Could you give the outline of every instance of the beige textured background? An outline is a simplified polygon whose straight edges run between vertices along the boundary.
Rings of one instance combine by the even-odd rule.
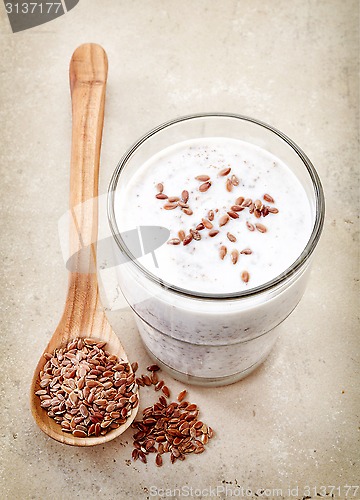
[[[188,485],[197,488],[223,486],[252,488],[253,492],[261,488],[282,488],[282,494],[268,491],[266,498],[304,498],[305,487],[340,486],[340,498],[345,498],[344,486],[359,483],[359,406],[358,240],[358,137],[359,3],[355,0],[82,0],[71,12],[55,21],[22,33],[12,34],[2,3],[0,7],[1,73],[1,202],[2,298],[0,379],[1,383],[1,457],[0,498],[13,499],[100,499],[148,498],[151,485],[170,488]],[[49,440],[35,425],[28,409],[28,392],[32,371],[60,316],[65,297],[67,280],[57,233],[57,221],[67,209],[71,118],[67,67],[75,46],[87,41],[101,43],[107,51],[110,64],[101,169],[100,194],[106,192],[111,174],[124,149],[150,128],[172,117],[199,111],[232,111],[252,116],[278,127],[303,148],[319,171],[327,198],[327,217],[308,289],[299,307],[285,323],[285,334],[263,366],[242,382],[222,389],[190,388],[191,400],[201,406],[203,419],[218,432],[204,454],[158,469],[153,464],[130,463],[131,432],[98,449],[73,449]],[[148,362],[129,311],[115,311],[108,314],[132,360],[139,359],[143,370]],[[183,386],[168,378],[174,392]],[[288,487],[300,489],[290,497]],[[314,488],[308,496],[317,497]]]

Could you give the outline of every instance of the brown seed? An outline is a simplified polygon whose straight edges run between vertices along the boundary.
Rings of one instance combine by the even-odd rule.
[[[203,223],[199,223],[196,227],[196,230],[199,231],[203,230],[205,227]]]
[[[193,239],[193,238],[192,234],[187,235],[184,239],[183,242],[183,244],[184,246],[189,244]]]
[[[249,230],[249,231],[253,232],[255,230],[255,226],[249,222],[247,220],[246,225]]]
[[[199,191],[202,192],[206,192],[211,186],[211,182],[205,182],[199,186]]]
[[[139,450],[135,448],[134,449],[132,452],[132,460],[135,461],[139,458]]]
[[[189,208],[189,205],[188,204],[181,201],[178,201],[178,206],[182,208]]]
[[[241,205],[244,207],[248,207],[252,204],[252,200],[250,198],[246,198],[242,203]]]
[[[208,427],[208,435],[210,440],[214,435],[214,432],[212,428],[210,427]]]
[[[165,194],[163,193],[159,193],[154,196],[158,199],[163,200],[167,199],[169,197]]]
[[[213,224],[208,220],[204,218],[202,219],[202,223],[207,229],[211,229],[213,228]]]
[[[181,196],[184,203],[187,203],[189,199],[189,192],[187,190],[183,190]]]
[[[146,464],[147,462],[146,456],[144,452],[140,450],[138,450],[138,456],[141,461]]]
[[[232,219],[236,219],[240,217],[239,216],[237,212],[232,211],[228,211],[227,213]]]
[[[162,390],[161,389],[163,386],[164,385],[164,381],[162,380],[161,380],[156,384],[155,388],[155,392],[156,391]]]
[[[226,188],[228,192],[231,192],[233,188],[233,183],[232,185],[231,179],[228,178],[226,182]]]
[[[221,227],[227,224],[229,220],[229,216],[230,215],[226,214],[221,217],[220,216],[219,222],[219,226]]]
[[[213,221],[214,219],[214,212],[213,210],[209,210],[208,215],[208,219],[209,221]]]
[[[225,176],[229,174],[231,170],[231,168],[229,167],[222,169],[219,173],[218,175],[221,176]]]
[[[136,382],[138,386],[143,387],[144,387],[145,384],[144,383],[141,378],[136,378]]]
[[[273,214],[277,214],[279,211],[277,208],[273,207],[267,207],[269,212]]]
[[[252,250],[250,248],[246,248],[244,249],[239,253],[246,255],[248,255],[252,254]]]
[[[241,275],[241,278],[244,283],[248,283],[250,277],[248,272],[247,271],[243,271]]]
[[[176,208],[178,206],[177,203],[165,203],[163,206],[164,209],[167,210],[172,210]]]
[[[208,234],[209,234],[210,237],[212,237],[216,236],[219,232],[218,230],[213,229],[211,230],[210,230]]]
[[[195,404],[191,404],[187,406],[186,410],[189,412],[197,410],[197,405]]]
[[[249,213],[252,214],[253,214],[255,207],[254,203],[251,203],[249,207]]]
[[[236,249],[231,252],[231,259],[233,264],[236,264],[238,260],[239,256],[239,254],[238,249],[237,251]]]
[[[185,214],[189,216],[193,214],[193,211],[189,208],[183,208],[182,210]]]
[[[164,185],[162,183],[158,183],[156,186],[156,190],[157,189],[159,193],[162,193],[164,188]]]
[[[162,389],[162,391],[167,398],[171,397],[170,396],[170,391],[167,386],[163,386]]]
[[[262,213],[263,217],[266,217],[269,213],[269,208],[267,206],[263,206],[261,210],[261,215]]]
[[[261,216],[261,211],[259,209],[255,209],[254,214],[256,218],[260,218]]]
[[[163,462],[161,454],[157,453],[155,460],[156,466],[161,467],[163,464]]]
[[[151,372],[155,372],[160,370],[160,367],[156,364],[152,364],[154,365],[149,365],[147,368],[147,370]]]
[[[219,252],[219,253],[221,260],[223,260],[227,253],[227,247],[225,246],[221,246]]]
[[[275,203],[274,199],[273,198],[273,197],[268,194],[264,194],[263,197],[264,200],[269,203]]]
[[[238,205],[242,205],[242,204],[244,201],[244,197],[239,197],[235,200],[235,204]]]
[[[232,175],[231,177],[231,181],[234,186],[238,186],[240,181],[239,180],[237,176],[236,175]]]
[[[261,210],[263,204],[262,204],[261,200],[257,199],[256,199],[254,203],[255,207],[256,208],[260,210]]]
[[[173,238],[169,240],[168,240],[167,244],[172,245],[179,245],[181,241],[179,238]]]
[[[133,362],[131,365],[132,371],[135,372],[136,372],[138,368],[138,364],[137,362]]]
[[[153,372],[150,377],[152,384],[155,385],[158,383],[158,376],[156,372]]]
[[[201,240],[201,236],[199,232],[196,230],[190,229],[190,232],[193,237],[193,239],[197,241]]]
[[[182,402],[185,397],[187,393],[187,392],[188,391],[185,390],[181,391],[177,397],[177,400],[180,402]]]
[[[85,431],[76,429],[74,430],[73,430],[72,434],[76,437],[80,438],[84,438],[87,437],[87,433]]]
[[[196,176],[195,179],[202,182],[209,181],[210,179],[211,178],[207,175],[198,175],[200,176]]]
[[[168,197],[168,201],[171,203],[178,202],[180,200],[179,197],[175,196],[170,196],[172,197]]]
[[[146,386],[150,386],[152,385],[151,382],[150,378],[146,375],[142,375],[142,379],[144,383]]]
[[[185,237],[185,232],[183,230],[179,230],[178,235],[178,236],[181,242],[182,241],[183,241]]]
[[[232,233],[228,232],[227,234],[227,238],[230,240],[228,241],[235,242],[238,240],[236,238]]]
[[[262,225],[264,224],[256,223],[255,226],[258,231],[262,233],[265,233],[267,230],[266,226]]]

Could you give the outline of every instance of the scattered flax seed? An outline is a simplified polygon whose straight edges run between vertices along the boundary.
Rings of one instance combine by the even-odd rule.
[[[199,186],[199,191],[202,192],[206,192],[211,186],[211,182],[205,182]]]
[[[248,207],[252,204],[252,200],[249,198],[248,198],[244,200],[241,205],[244,207]]]
[[[217,230],[214,229],[210,230],[208,234],[209,234],[210,237],[214,237],[220,232]]]
[[[227,213],[232,219],[236,219],[240,217],[239,216],[237,212],[233,211],[228,211]]]
[[[213,221],[214,219],[214,212],[213,210],[209,210],[208,215],[208,219],[209,221]]]
[[[163,200],[167,199],[169,197],[165,194],[163,193],[159,193],[154,196],[158,199]]]
[[[238,205],[242,205],[242,204],[244,201],[244,197],[239,197],[235,200],[235,204]]]
[[[273,207],[267,207],[269,212],[273,214],[277,214],[279,211],[277,208]]]
[[[177,203],[165,203],[163,207],[166,210],[171,210],[175,209],[178,206]]]
[[[203,230],[205,227],[206,226],[202,223],[200,223],[196,226],[196,230],[199,231]]]
[[[164,384],[164,382],[165,381],[161,380],[155,385],[155,391],[160,391]]]
[[[239,212],[244,210],[245,207],[244,207],[240,205],[236,204],[236,205],[231,206],[231,210],[235,212]]]
[[[156,364],[152,364],[154,365],[151,365],[147,367],[147,371],[154,372],[159,371],[160,369],[160,367]]]
[[[222,261],[225,257],[227,253],[227,247],[223,245],[223,246],[220,247],[219,254]]]
[[[255,226],[249,222],[247,220],[246,225],[250,232],[251,230],[251,232],[255,231]]]
[[[235,242],[238,240],[236,238],[232,233],[228,232],[227,234],[227,238],[230,240],[228,241]]]
[[[187,393],[187,392],[185,389],[179,393],[177,397],[178,402],[182,402],[185,397]]]
[[[182,210],[185,214],[189,216],[193,214],[193,211],[189,208],[183,208]]]
[[[231,182],[233,185],[234,186],[238,186],[240,181],[239,180],[237,176],[236,175],[232,175],[231,178]]]
[[[169,398],[170,396],[170,392],[169,388],[165,385],[162,387],[162,391],[165,396],[165,397]]]
[[[266,217],[269,213],[269,208],[267,206],[263,206],[261,210],[261,215],[262,213],[263,217]]]
[[[255,200],[254,204],[256,209],[261,210],[263,204],[262,204],[261,200],[257,199],[258,200]]]
[[[273,197],[268,194],[264,194],[263,197],[264,200],[269,203],[273,203],[275,202],[273,198]]]
[[[239,253],[246,255],[248,255],[252,254],[252,250],[250,248],[246,248],[244,249]]]
[[[162,183],[158,183],[156,186],[156,190],[157,189],[159,193],[162,193],[164,189],[164,185]]]
[[[207,175],[198,175],[200,176],[196,176],[195,179],[202,182],[205,182],[210,180],[210,177]]]
[[[211,229],[213,228],[213,224],[208,220],[204,218],[202,219],[202,223],[207,229]]]
[[[262,233],[263,233],[267,232],[267,228],[263,224],[257,223],[256,222],[255,226],[258,231]]]
[[[174,245],[179,245],[181,241],[179,238],[173,238],[169,240],[168,240],[167,244]]]
[[[168,197],[168,202],[172,203],[177,202],[180,200],[179,197],[175,196],[171,196],[173,197]]]
[[[145,385],[148,386],[152,385],[151,381],[148,375],[142,375],[142,379]]]
[[[42,389],[34,393],[41,398],[40,406],[60,425],[63,432],[71,433],[76,437],[82,438],[103,435],[125,423],[138,403],[137,387],[131,365],[106,351],[106,343],[95,339],[73,339],[63,348],[56,349],[52,354],[48,353],[44,354],[46,362],[40,374],[39,384]],[[137,370],[137,363],[133,363],[133,368]]]
[[[226,168],[225,168],[220,171],[218,175],[221,176],[226,176],[230,173],[231,169],[230,167]]]
[[[231,259],[233,264],[236,264],[238,262],[239,254],[238,249],[237,251],[236,249],[231,252]]]
[[[193,238],[192,234],[188,234],[184,239],[183,241],[183,245],[185,246],[189,244],[193,239]]]
[[[138,369],[138,364],[137,362],[133,362],[131,365],[132,371],[135,373]]]
[[[183,230],[179,230],[178,235],[178,236],[181,242],[182,241],[183,241],[185,237],[185,232]]]
[[[248,272],[247,271],[243,271],[241,275],[241,278],[244,283],[248,283],[249,281],[250,276]]]
[[[196,230],[190,229],[190,232],[193,237],[194,240],[197,241],[201,240],[201,236],[199,232]]]
[[[259,209],[255,209],[254,214],[256,218],[260,218],[261,216],[261,211]]]
[[[228,192],[231,192],[233,188],[233,183],[232,185],[231,179],[228,178],[226,182],[226,188]]]
[[[221,217],[220,216],[219,222],[219,226],[221,227],[227,224],[230,218],[228,214],[226,214]]]
[[[252,214],[254,213],[255,207],[254,203],[251,203],[249,207],[248,206],[249,210],[249,213]]]
[[[181,196],[184,203],[187,203],[189,199],[189,192],[187,190],[183,190]]]
[[[178,201],[178,206],[182,208],[189,208],[189,205],[188,204],[181,201]]]
[[[137,420],[132,423],[132,427],[135,431],[133,445],[132,458],[134,461],[138,459],[145,463],[147,462],[147,456],[151,453],[155,453],[155,462],[156,466],[161,467],[163,463],[163,458],[166,453],[170,454],[170,462],[174,464],[177,460],[184,461],[190,453],[199,454],[204,453],[206,445],[215,434],[211,427],[198,420],[199,410],[196,404],[192,404],[187,401],[183,401],[188,391],[184,390],[179,393],[176,401],[169,403],[165,397],[161,396],[155,404],[144,409],[142,420]]]

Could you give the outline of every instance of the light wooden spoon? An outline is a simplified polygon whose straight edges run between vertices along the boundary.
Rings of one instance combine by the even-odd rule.
[[[107,76],[107,57],[105,51],[97,44],[84,44],[76,49],[70,62],[70,84],[72,100],[72,143],[70,185],[70,209],[75,222],[70,225],[70,255],[77,253],[75,267],[69,275],[68,293],[63,315],[53,335],[44,352],[52,353],[56,348],[65,346],[68,341],[77,337],[99,339],[108,343],[105,349],[128,362],[127,355],[107,319],[100,300],[96,269],[96,244],[98,227],[98,208],[97,204],[99,164],[104,112],[105,92]],[[40,429],[56,440],[70,445],[87,446],[102,444],[115,438],[121,434],[130,426],[136,415],[139,406],[135,407],[125,423],[118,428],[110,431],[105,436],[82,438],[78,438],[69,433],[62,432],[60,425],[54,421],[40,405],[40,398],[34,394],[39,388],[39,374],[47,360],[42,356],[35,370],[31,386],[30,404],[33,416]]]

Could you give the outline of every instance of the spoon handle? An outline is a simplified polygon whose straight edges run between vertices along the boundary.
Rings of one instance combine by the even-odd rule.
[[[80,300],[80,309],[87,303],[87,307],[92,305],[96,306],[98,301],[98,289],[96,273],[96,245],[98,230],[98,183],[100,154],[104,113],[105,95],[108,66],[106,52],[97,44],[84,44],[76,49],[71,59],[69,73],[72,104],[72,139],[70,181],[70,207],[72,218],[70,225],[70,255],[73,256],[69,284],[69,302],[73,301],[74,308]]]

